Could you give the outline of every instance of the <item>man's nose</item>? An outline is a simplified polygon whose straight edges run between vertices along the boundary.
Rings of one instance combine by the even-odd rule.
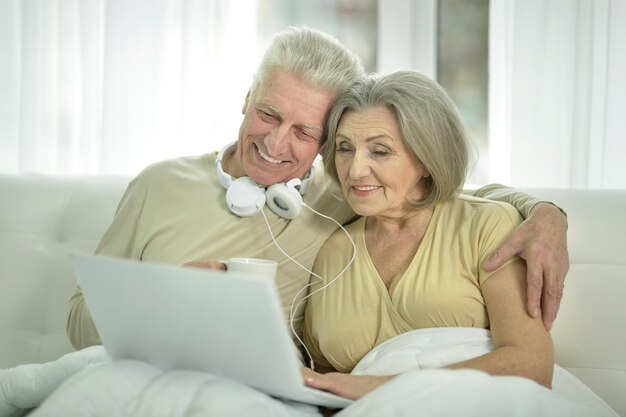
[[[278,126],[269,134],[265,137],[264,142],[268,152],[272,156],[277,156],[281,154],[285,149],[289,143],[290,139],[290,128],[283,126]]]

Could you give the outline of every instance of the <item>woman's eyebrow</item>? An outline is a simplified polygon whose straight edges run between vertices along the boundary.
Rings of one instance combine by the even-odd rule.
[[[370,142],[375,140],[378,139],[390,138],[391,137],[386,134],[379,134],[365,138],[365,142]],[[339,138],[350,139],[349,137],[340,132],[336,132],[338,133],[334,137]]]

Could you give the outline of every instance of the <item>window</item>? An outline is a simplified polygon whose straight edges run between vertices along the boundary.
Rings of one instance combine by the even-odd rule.
[[[360,56],[368,72],[388,72],[403,69],[415,69],[436,80],[446,89],[457,106],[467,126],[474,153],[475,164],[471,166],[468,184],[483,184],[488,182],[488,32],[489,0],[330,0],[314,2],[305,0],[258,0],[257,13],[258,51],[264,50],[271,35],[291,25],[305,25],[316,28],[334,36],[350,49]]]
[[[439,0],[437,32],[438,45],[437,50],[437,80],[446,89],[458,108],[466,124],[469,136],[474,148],[476,161],[475,167],[470,167],[469,183],[484,184],[488,182],[488,52],[489,0]]]
[[[308,26],[322,31],[335,37],[347,47],[361,57],[366,71],[372,72],[376,71],[378,30],[377,25],[377,0],[329,0],[321,1],[299,0],[258,0],[257,10],[259,51],[264,50],[271,36],[275,33],[289,26]]]

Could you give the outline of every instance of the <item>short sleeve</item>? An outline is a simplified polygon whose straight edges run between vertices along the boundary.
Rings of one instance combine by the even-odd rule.
[[[479,284],[482,285],[495,271],[488,272],[484,271],[483,266],[495,251],[518,226],[522,223],[523,219],[516,208],[507,203],[495,202],[489,203],[489,209],[485,211],[479,220],[483,223],[479,229],[481,232],[479,237],[478,248],[479,263],[478,274]],[[512,262],[521,261],[520,257],[516,255],[506,262],[503,266],[507,265]]]

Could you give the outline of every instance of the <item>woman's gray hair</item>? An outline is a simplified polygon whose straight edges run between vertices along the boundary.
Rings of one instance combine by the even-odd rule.
[[[311,88],[334,91],[338,94],[362,77],[365,74],[360,58],[350,51],[335,38],[322,32],[306,27],[289,27],[274,36],[262,59],[254,77],[251,92],[262,86],[271,72],[276,69],[284,70],[302,79]]]
[[[323,150],[325,169],[334,181],[339,182],[335,164],[336,137],[338,126],[343,115],[349,111],[361,112],[378,107],[387,107],[394,115],[404,142],[422,164],[430,175],[428,179],[428,194],[425,199],[409,202],[416,209],[422,209],[436,205],[457,195],[463,187],[467,173],[469,157],[469,145],[464,125],[454,104],[442,87],[434,81],[415,71],[399,71],[383,76],[369,75],[360,80],[339,96],[330,112],[327,124],[328,139]]]

